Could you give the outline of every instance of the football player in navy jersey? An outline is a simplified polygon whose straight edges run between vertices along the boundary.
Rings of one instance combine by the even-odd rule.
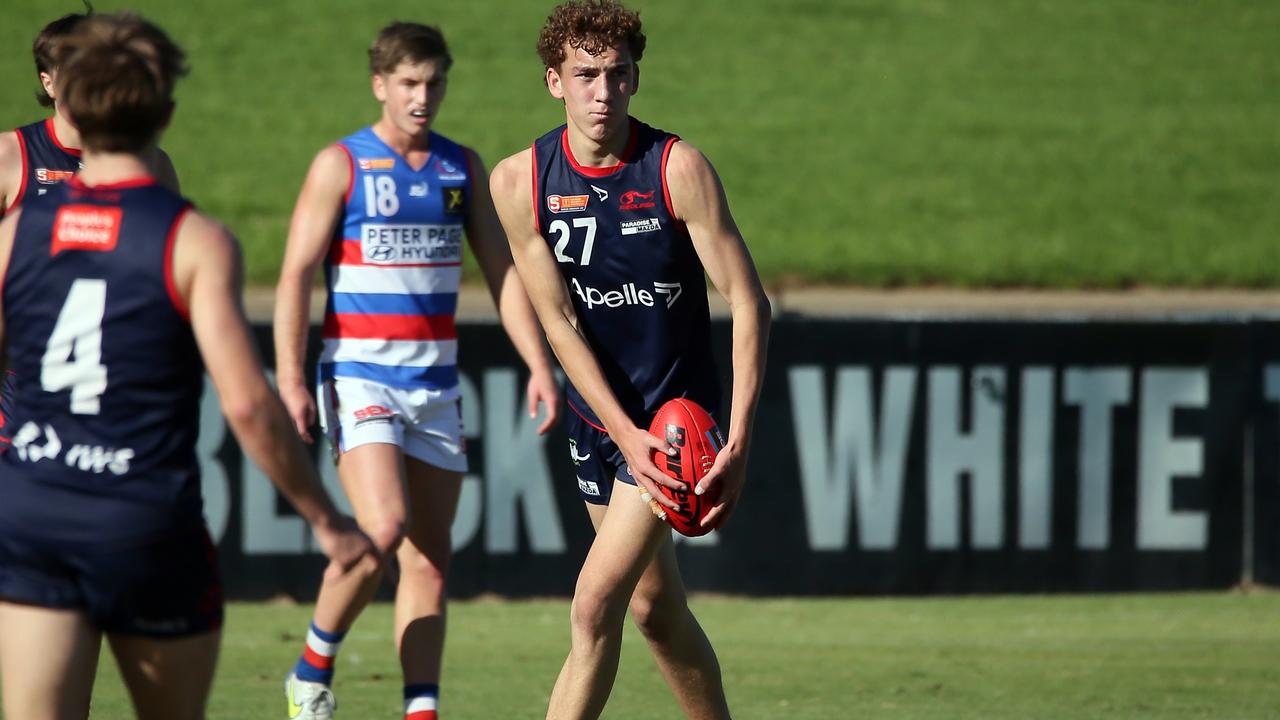
[[[265,379],[240,303],[241,271],[238,244],[224,228],[152,178],[146,156],[173,111],[172,85],[185,71],[183,53],[161,30],[134,15],[97,16],[81,21],[59,50],[58,98],[82,134],[84,168],[77,176],[27,200],[0,223],[0,356],[17,371],[13,404],[13,447],[0,458],[0,673],[6,718],[87,718],[102,638],[107,637],[139,719],[203,719],[217,654],[224,607],[215,553],[204,522],[196,447],[204,369],[211,377],[231,427],[247,455],[261,467],[310,524],[337,577],[379,563],[375,548],[354,522],[334,509],[281,403]]]
[[[27,195],[45,195],[50,187],[71,177],[80,167],[81,154],[79,134],[58,102],[55,82],[58,72],[56,60],[58,46],[86,14],[68,14],[51,22],[42,29],[33,42],[32,51],[41,88],[36,98],[41,105],[54,110],[52,116],[0,135],[0,218]],[[178,178],[169,157],[155,146],[144,152],[158,181],[175,192],[179,192]],[[5,418],[12,382],[11,373],[0,374],[0,452],[4,452],[10,443]]]
[[[543,27],[538,46],[550,95],[564,104],[566,123],[497,165],[491,178],[492,193],[518,268],[551,345],[568,376],[570,456],[596,535],[576,583],[571,614],[571,651],[554,686],[548,718],[595,718],[603,711],[617,670],[623,622],[628,606],[675,695],[689,718],[727,718],[729,714],[715,652],[688,607],[668,527],[651,512],[650,501],[676,507],[656,486],[683,487],[660,471],[651,457],[673,449],[646,430],[657,409],[672,397],[687,397],[718,413],[719,394],[710,351],[704,270],[729,304],[732,315],[732,390],[728,441],[694,492],[719,494],[704,522],[719,528],[729,519],[741,492],[764,365],[771,310],[747,249],[730,213],[721,183],[707,159],[693,147],[628,116],[629,100],[637,92],[645,40],[637,14],[610,0],[575,1],[556,6]]]
[[[530,372],[527,409],[532,419],[540,402],[548,411],[537,431],[544,434],[557,417],[558,394],[538,324],[514,267],[488,192],[485,169],[477,153],[431,130],[443,102],[452,60],[440,30],[419,24],[399,22],[386,26],[369,50],[372,90],[382,109],[379,120],[318,152],[297,199],[278,285],[274,330],[279,388],[300,434],[308,440],[317,415],[334,450],[338,474],[359,521],[381,550],[398,559],[394,637],[404,675],[404,718],[434,720],[439,716],[440,671],[445,631],[446,577],[452,551],[450,531],[467,463],[462,433],[455,319],[465,235],[494,299],[503,325]],[[331,686],[341,640],[379,586],[378,573],[322,583],[304,649],[284,683],[290,718],[328,718],[336,705]],[[323,264],[328,293],[319,363],[317,400],[313,400],[303,367],[312,278]]]
[[[59,101],[56,84],[59,70],[57,59],[59,46],[87,15],[77,13],[65,15],[47,24],[37,35],[31,48],[41,89],[36,93],[39,104],[53,111],[49,117],[0,135],[0,216],[28,195],[44,195],[52,185],[68,178],[79,170],[81,162],[81,145],[80,134]],[[157,147],[148,147],[142,153],[157,181],[175,192],[180,192],[178,177],[169,157]]]

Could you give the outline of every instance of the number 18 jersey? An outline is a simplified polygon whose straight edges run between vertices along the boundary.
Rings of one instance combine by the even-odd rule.
[[[684,225],[675,217],[667,190],[665,170],[669,153],[679,138],[631,119],[630,140],[620,164],[611,168],[595,168],[579,165],[569,147],[565,125],[542,136],[533,144],[534,220],[550,248],[571,297],[579,325],[619,403],[638,426],[646,427],[662,403],[677,397],[689,397],[713,413],[718,410],[720,395],[717,372],[711,352],[709,312],[703,268]],[[586,421],[600,428],[600,421],[571,383],[566,392],[569,406]]]
[[[470,200],[470,168],[465,148],[436,133],[430,134],[428,162],[416,170],[368,127],[339,142],[351,161],[352,181],[326,266],[329,299],[323,328],[323,347],[318,369],[321,381],[339,377],[370,381],[394,388],[439,390],[442,398],[458,393],[456,314],[461,269],[465,219]]]

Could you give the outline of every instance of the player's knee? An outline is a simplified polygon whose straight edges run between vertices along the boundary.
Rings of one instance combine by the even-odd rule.
[[[617,601],[610,593],[579,587],[575,593],[571,607],[571,622],[575,636],[597,639],[608,635],[610,631],[621,628],[622,615],[626,605]]]
[[[397,518],[380,518],[362,527],[374,544],[384,555],[388,555],[396,551],[404,537],[405,527],[404,520]]]
[[[630,610],[633,622],[644,637],[650,642],[665,643],[677,632],[680,620],[687,609],[683,604],[664,603],[655,598],[637,595],[630,601]]]
[[[412,577],[415,583],[422,587],[431,588],[443,588],[449,565],[449,554],[445,553],[440,557],[429,557],[415,548],[405,550],[411,544],[405,541],[397,555],[402,578],[406,577]]]

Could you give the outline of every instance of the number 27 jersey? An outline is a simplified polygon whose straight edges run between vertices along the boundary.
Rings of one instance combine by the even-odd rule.
[[[703,267],[684,225],[674,215],[666,185],[666,161],[678,137],[631,119],[630,138],[621,163],[611,168],[588,168],[575,161],[564,125],[539,138],[533,145],[534,201],[535,220],[552,253],[573,303],[580,329],[594,353],[612,392],[633,421],[644,428],[664,401],[686,396],[714,413],[718,410],[720,395],[717,371],[711,354],[709,313]],[[570,408],[597,428],[601,422],[571,383],[566,392]]]

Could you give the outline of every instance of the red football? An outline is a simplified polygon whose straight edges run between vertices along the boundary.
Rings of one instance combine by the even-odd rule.
[[[650,433],[667,441],[677,452],[671,456],[655,450],[654,463],[669,477],[687,483],[688,491],[678,491],[659,485],[659,490],[681,506],[677,511],[663,505],[667,522],[677,531],[686,536],[702,536],[712,529],[698,524],[715,504],[717,492],[714,488],[700,496],[693,493],[696,483],[706,475],[724,442],[718,427],[707,411],[691,400],[678,398],[667,402],[659,409],[650,426]]]

